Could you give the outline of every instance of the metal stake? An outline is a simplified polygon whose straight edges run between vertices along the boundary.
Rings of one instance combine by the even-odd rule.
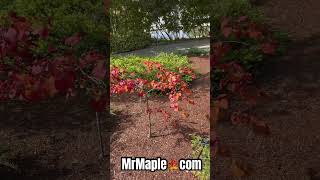
[[[105,157],[106,156],[104,150],[103,142],[102,139],[101,126],[100,121],[99,114],[100,113],[96,112],[96,119],[98,132],[100,143],[101,153],[102,157]]]
[[[151,120],[151,113],[149,107],[149,100],[147,95],[147,111],[148,115],[149,127],[149,138],[153,137],[152,136],[151,127],[152,127]]]

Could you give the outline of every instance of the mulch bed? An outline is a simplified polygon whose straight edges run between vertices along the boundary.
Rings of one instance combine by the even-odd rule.
[[[232,159],[240,160],[246,162],[252,167],[251,175],[241,179],[256,180],[279,180],[288,179],[292,180],[313,179],[319,179],[320,171],[320,123],[319,119],[320,115],[320,63],[319,59],[320,45],[320,39],[311,42],[299,43],[293,44],[286,56],[280,58],[272,59],[264,67],[262,74],[265,74],[258,81],[263,90],[269,95],[269,100],[248,111],[255,114],[270,125],[271,133],[269,137],[260,136],[253,133],[249,128],[234,126],[229,123],[220,124],[216,129],[221,141],[231,149]],[[231,158],[217,157],[213,165],[215,171],[216,179],[238,179],[232,176],[231,167]],[[240,104],[239,107],[246,107],[246,105]]]
[[[291,34],[292,38],[298,40],[302,40],[309,37],[317,35],[318,37],[320,34],[320,24],[318,18],[320,15],[319,7],[320,9],[320,1],[316,0],[303,0],[305,1],[297,0],[257,0],[260,1],[264,1],[261,4],[261,8],[265,14],[267,18],[269,24],[276,28],[287,31]]]
[[[1,179],[35,180],[68,179],[106,179],[108,172],[106,171],[107,161],[99,157],[100,153],[99,141],[96,130],[95,113],[89,110],[87,103],[75,100],[65,103],[63,98],[55,101],[33,105],[29,104],[13,104],[1,105],[0,137],[1,147],[8,148],[9,152],[8,156],[10,163],[14,164],[18,168],[13,170],[3,166],[0,167]],[[107,128],[103,128],[104,139],[108,138]],[[102,116],[103,127],[106,127],[106,116]]]

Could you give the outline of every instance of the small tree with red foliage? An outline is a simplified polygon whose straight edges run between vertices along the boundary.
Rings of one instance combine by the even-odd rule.
[[[194,105],[194,101],[190,97],[192,93],[189,87],[189,84],[183,80],[183,76],[187,75],[192,77],[192,79],[195,79],[195,75],[193,71],[189,68],[185,67],[183,68],[179,68],[178,72],[171,71],[166,68],[161,64],[156,62],[146,61],[144,63],[145,69],[146,67],[145,75],[149,75],[155,72],[155,77],[151,80],[144,79],[135,77],[135,73],[127,73],[124,69],[120,69],[117,67],[111,67],[110,79],[111,89],[111,95],[119,95],[128,93],[131,94],[135,94],[141,97],[145,97],[146,99],[147,110],[146,111],[148,115],[149,125],[149,137],[152,137],[151,126],[151,113],[161,113],[166,121],[171,117],[171,113],[165,110],[158,107],[151,108],[149,104],[149,100],[152,95],[161,94],[169,97],[170,103],[170,108],[175,112],[180,112],[185,118],[189,115],[181,107],[179,104],[180,101],[184,101]]]

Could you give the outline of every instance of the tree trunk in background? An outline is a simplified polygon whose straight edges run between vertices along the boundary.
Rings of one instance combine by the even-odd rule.
[[[215,157],[215,151],[216,147],[214,147],[214,141],[216,140],[215,131],[215,123],[214,123],[210,121],[210,159],[211,168],[210,169],[210,179],[215,179],[214,170],[213,166]],[[210,42],[210,68],[211,72],[213,70],[214,60],[213,52],[214,34],[214,24],[212,16],[211,15],[209,20],[210,24],[209,32]],[[213,103],[212,94],[211,96],[212,91],[210,91],[210,105],[211,107],[212,101]],[[211,84],[213,80],[213,73],[210,73],[210,74]],[[210,111],[213,111],[214,110],[210,107]],[[209,118],[210,120],[214,117],[210,117]],[[210,116],[211,116],[212,113],[210,112]]]
[[[104,0],[105,11],[107,18],[107,25],[108,29],[106,33],[107,43],[107,52],[105,52],[106,56],[106,64],[108,70],[110,66],[110,56],[111,52],[110,37],[111,28],[110,19],[110,1],[112,0]],[[104,151],[106,156],[104,160],[107,174],[106,175],[107,179],[110,179],[111,176],[110,171],[110,146],[111,128],[113,128],[109,126],[108,125],[107,130],[108,128],[106,137],[105,135],[103,141],[105,145],[105,149]],[[107,115],[106,120],[109,120],[110,118],[110,98],[107,103]],[[110,73],[111,72],[107,71],[107,79],[110,79]],[[110,95],[110,90],[111,89],[107,88],[107,92],[106,94]]]
[[[213,53],[213,46],[214,40],[214,36],[213,32],[214,34],[214,30],[213,23],[214,25],[213,18],[210,17],[210,29],[209,33],[210,39],[210,64],[212,68],[214,60]]]
[[[110,56],[111,52],[110,39],[111,26],[110,21],[110,0],[104,0],[105,12],[107,17],[107,21],[106,24],[107,22],[108,31],[106,32],[107,44],[107,48],[106,57],[107,65],[109,68],[110,64]],[[107,73],[107,77],[109,80],[109,73]]]
[[[104,0],[104,4],[106,13],[108,16],[110,5],[110,0]]]

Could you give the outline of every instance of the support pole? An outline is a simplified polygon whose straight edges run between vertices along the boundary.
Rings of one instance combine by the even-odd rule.
[[[149,127],[149,134],[148,135],[150,139],[152,137],[152,133],[151,129],[152,125],[151,120],[151,113],[149,107],[149,99],[147,94],[147,111],[148,115]]]
[[[100,113],[96,112],[96,120],[98,132],[100,144],[101,152],[102,157],[105,157],[106,155],[104,151],[103,141],[102,140],[101,125],[99,114]]]

